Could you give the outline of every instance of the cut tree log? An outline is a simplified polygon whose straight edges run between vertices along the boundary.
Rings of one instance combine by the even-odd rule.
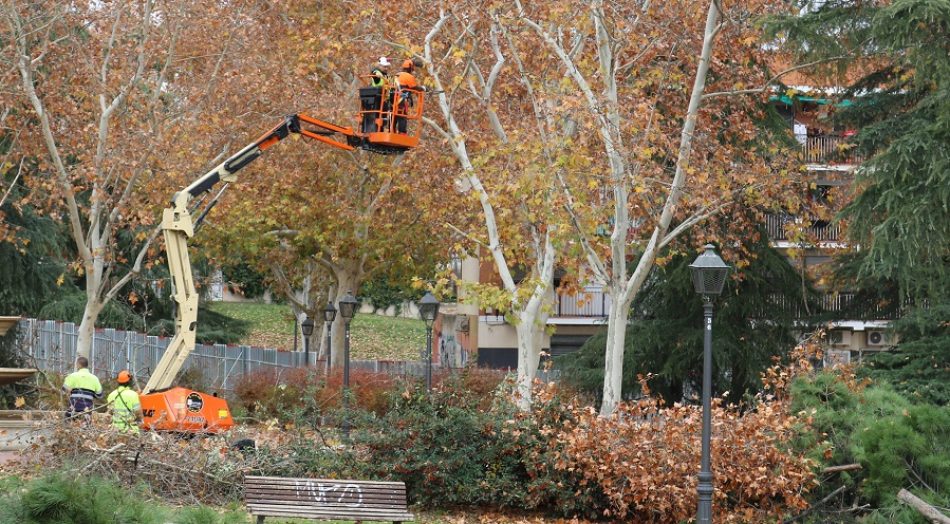
[[[950,524],[950,518],[939,511],[933,506],[904,489],[901,489],[897,496],[898,500],[907,504],[929,519],[935,524]]]
[[[828,467],[823,469],[821,473],[825,474],[844,471],[858,470],[862,469],[861,464],[857,463],[849,464]]]

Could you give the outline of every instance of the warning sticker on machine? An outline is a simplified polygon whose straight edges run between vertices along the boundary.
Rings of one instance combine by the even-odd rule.
[[[203,406],[203,400],[201,396],[197,393],[193,393],[189,394],[186,400],[186,405],[188,410],[194,412],[200,412]]]

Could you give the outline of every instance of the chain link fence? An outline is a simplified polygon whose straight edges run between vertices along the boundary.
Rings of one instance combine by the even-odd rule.
[[[306,366],[305,353],[281,351],[275,349],[217,344],[197,344],[179,374],[195,372],[212,388],[219,391],[231,391],[242,376],[262,368],[288,369]],[[112,329],[97,329],[94,334],[90,358],[90,371],[101,377],[114,377],[121,369],[129,369],[142,384],[148,378],[166,350],[171,339],[167,337],[149,336],[135,332]],[[20,335],[19,348],[26,364],[41,370],[63,374],[73,371],[79,330],[75,323],[30,319],[20,320],[19,331]],[[351,369],[398,375],[425,376],[425,362],[401,361],[351,360]],[[311,365],[316,365],[315,355],[311,353]]]

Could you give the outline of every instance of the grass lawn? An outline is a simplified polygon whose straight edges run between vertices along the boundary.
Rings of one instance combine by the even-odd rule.
[[[360,360],[382,359],[403,360],[418,360],[425,343],[425,325],[420,319],[396,318],[366,314],[357,314],[351,324],[351,354],[353,359]],[[213,311],[250,322],[252,326],[249,334],[242,343],[255,346],[291,350],[294,344],[294,319],[290,308],[284,305],[276,304],[214,302],[208,305]],[[302,342],[298,340],[299,348]]]

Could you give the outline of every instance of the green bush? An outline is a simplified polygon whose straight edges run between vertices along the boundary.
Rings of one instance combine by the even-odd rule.
[[[139,491],[126,489],[103,479],[63,473],[55,473],[37,479],[22,487],[18,492],[7,495],[0,506],[0,521],[27,524],[104,524],[111,523],[134,524],[163,524],[167,521],[165,512],[157,509],[146,501]]]
[[[500,509],[540,510],[551,514],[570,515],[585,513],[598,507],[572,474],[554,470],[559,451],[541,429],[549,426],[546,416],[563,413],[557,400],[529,415],[522,414],[508,401],[509,392],[499,388],[489,409],[480,409],[481,400],[448,382],[428,395],[422,387],[404,390],[386,416],[360,419],[353,437],[355,446],[364,458],[360,463],[365,477],[404,481],[410,501],[429,507],[484,506]]]
[[[813,377],[795,380],[792,387],[793,412],[799,412],[811,419],[813,430],[802,434],[796,446],[810,451],[815,459],[824,466],[860,463],[863,469],[839,473],[837,478],[823,484],[814,496],[819,499],[840,485],[845,485],[853,495],[847,502],[859,505],[870,504],[868,522],[924,522],[919,515],[905,511],[896,500],[897,493],[903,488],[938,506],[950,506],[950,439],[947,432],[950,427],[950,407],[927,404],[915,404],[885,384],[867,387],[832,372],[823,372]]]
[[[147,498],[143,489],[128,488],[102,478],[83,475],[77,472],[57,472],[36,479],[26,484],[15,478],[2,480],[0,487],[0,522],[26,524],[242,524],[248,521],[242,512],[230,512],[220,513],[211,508],[198,506],[175,511]]]

